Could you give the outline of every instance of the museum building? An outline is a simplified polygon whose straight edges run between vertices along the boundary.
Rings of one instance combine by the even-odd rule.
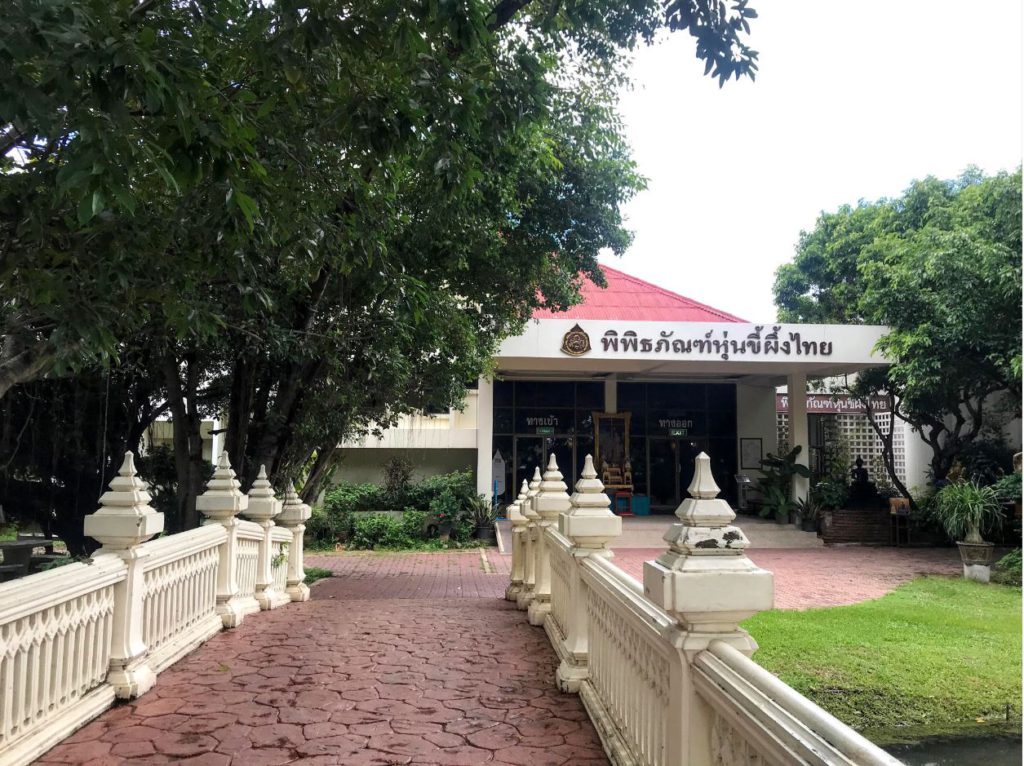
[[[808,378],[839,376],[887,363],[874,349],[885,327],[750,322],[603,265],[607,288],[585,282],[582,302],[565,313],[538,311],[521,335],[506,340],[497,352],[495,380],[482,380],[468,394],[464,410],[406,418],[382,435],[343,444],[342,479],[379,480],[381,467],[391,454],[411,458],[421,476],[471,466],[480,492],[508,503],[523,480],[554,453],[568,484],[576,482],[586,454],[592,454],[618,510],[641,514],[673,511],[685,496],[696,455],[703,450],[711,457],[715,478],[728,500],[737,501],[737,473],[757,479],[760,458],[778,449],[777,388],[786,386],[788,397],[788,442],[809,452],[806,394]]]

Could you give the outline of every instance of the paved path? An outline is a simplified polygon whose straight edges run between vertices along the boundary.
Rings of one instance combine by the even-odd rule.
[[[558,693],[552,682],[556,664],[544,632],[527,624],[524,614],[502,599],[509,563],[498,554],[463,553],[309,557],[309,565],[327,565],[341,575],[313,586],[313,600],[248,618],[239,629],[225,631],[160,676],[156,687],[139,701],[109,711],[45,755],[40,764],[191,764],[207,766],[293,764],[332,766],[501,763],[546,766],[607,764],[599,741],[577,697]]]
[[[225,631],[160,676],[157,687],[139,701],[112,709],[45,755],[39,764],[171,764],[267,766],[274,764],[350,765],[507,763],[546,766],[607,764],[598,739],[576,696],[559,694],[553,687],[554,656],[541,629],[528,626],[524,615],[502,599],[511,559],[493,550],[460,553],[310,556],[308,564],[331,568],[337,576],[314,586],[312,601],[250,617],[237,630]],[[777,607],[796,608],[846,604],[880,596],[921,573],[957,574],[960,566],[956,549],[917,550],[840,548],[753,550],[750,557],[775,573]],[[658,556],[660,549],[616,549],[616,564],[640,578],[643,561]]]
[[[783,609],[799,609],[845,605],[879,597],[922,574],[956,575],[963,571],[956,548],[920,549],[853,547],[825,548],[812,549],[753,549],[748,552],[749,557],[759,566],[772,571],[775,577],[775,607]],[[643,562],[661,554],[658,549],[616,549],[614,562],[637,579],[642,579]]]

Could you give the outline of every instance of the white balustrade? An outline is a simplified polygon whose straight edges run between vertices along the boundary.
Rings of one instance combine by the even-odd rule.
[[[255,522],[236,518],[247,505],[224,455],[198,506],[212,520],[200,528],[149,540],[163,530],[163,516],[150,507],[147,486],[137,477],[130,452],[101,500],[99,511],[85,518],[85,532],[103,545],[88,564],[77,562],[0,585],[0,765],[17,766],[27,764],[112,704],[116,697],[131,698],[144,694],[155,683],[156,674],[218,632],[261,608],[256,598],[265,594],[274,606],[309,597],[302,570],[303,524],[310,509],[295,497],[288,528],[273,525],[273,492],[256,486]]]
[[[127,567],[120,557],[106,554],[95,557],[91,565],[75,563],[0,585],[0,764],[24,764],[32,762],[52,745],[107,708],[114,700],[114,688],[105,682],[110,668],[111,639],[114,627],[115,589],[126,580]]]
[[[561,660],[555,681],[563,691],[578,692],[613,764],[636,766],[760,766],[799,763],[844,766],[895,766],[898,762],[755,663],[749,656],[758,645],[738,624],[742,620],[772,605],[772,574],[756,567],[745,555],[748,542],[741,530],[730,524],[736,516],[718,493],[706,454],[697,458],[690,495],[675,513],[680,521],[664,536],[670,548],[655,561],[645,562],[643,584],[616,567],[606,546],[621,530],[621,521],[612,514],[589,457],[568,511],[561,513],[557,530],[539,513],[540,544],[533,547],[536,577],[530,612],[544,610],[544,629]],[[541,512],[547,483],[547,508],[561,500],[551,464],[532,505]]]
[[[247,602],[256,600],[261,548],[266,536],[261,525],[255,522],[243,520],[239,520],[237,535],[237,570],[238,598]]]
[[[282,547],[280,533],[284,532],[285,542],[290,542],[292,538],[290,534],[278,529],[273,519],[282,511],[282,504],[276,497],[265,470],[265,466],[261,465],[257,478],[248,494],[249,502],[246,515],[258,524],[261,533],[258,547],[257,570],[254,586],[254,595],[261,609],[266,610],[275,608],[289,602],[290,598],[286,592],[286,573],[282,583],[276,583],[274,567],[275,561],[282,565],[287,559],[287,545]],[[275,532],[279,532],[277,543],[274,539]]]
[[[277,606],[290,602],[290,598],[287,593],[289,549],[293,541],[293,534],[287,529],[276,525],[271,531],[271,566],[274,595],[270,602]]]
[[[217,572],[221,548],[227,537],[226,531],[218,525],[209,525],[142,544],[148,551],[144,569],[143,640],[150,652],[150,665],[155,672],[160,672],[223,628],[222,621],[216,610]]]

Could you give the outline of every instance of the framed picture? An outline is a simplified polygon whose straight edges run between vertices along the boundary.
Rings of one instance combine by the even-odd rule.
[[[761,438],[740,438],[741,464],[741,469],[760,469],[763,456]]]

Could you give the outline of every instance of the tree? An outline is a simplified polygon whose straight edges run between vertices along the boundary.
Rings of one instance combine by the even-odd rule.
[[[821,215],[813,232],[802,232],[795,260],[777,271],[775,293],[781,321],[861,321],[889,326],[878,347],[893,362],[884,374],[862,374],[853,392],[861,396],[891,395],[895,415],[913,426],[932,449],[931,471],[934,479],[943,479],[956,459],[982,435],[996,401],[1008,398],[1019,417],[1021,384],[1021,171],[987,178],[973,168],[954,181],[930,179],[914,182],[900,199],[865,203]],[[889,441],[887,463],[895,483]]]
[[[596,258],[602,248],[620,253],[629,242],[618,207],[642,185],[623,142],[614,103],[628,51],[664,28],[689,31],[712,77],[754,76],[757,54],[743,43],[755,12],[740,0],[730,8],[705,0],[565,3],[561,0],[448,3],[216,0],[199,5],[178,0],[100,3],[89,0],[19,0],[0,34],[0,61],[10,73],[0,97],[0,269],[1,395],[42,375],[73,376],[139,364],[149,373],[147,412],[173,414],[179,512],[187,525],[195,522],[194,498],[204,480],[198,424],[210,412],[227,413],[226,443],[233,462],[249,480],[264,462],[278,485],[303,473],[317,455],[305,493],[312,494],[334,447],[345,435],[385,426],[406,411],[458,402],[466,383],[484,371],[499,339],[517,331],[537,306],[571,306],[582,278],[600,279]]]

